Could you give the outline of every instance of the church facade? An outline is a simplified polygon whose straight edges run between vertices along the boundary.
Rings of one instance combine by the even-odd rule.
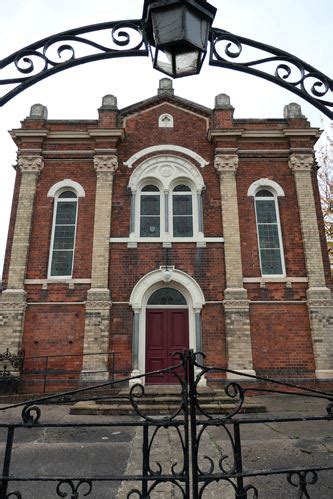
[[[188,348],[206,353],[206,363],[238,371],[227,377],[239,377],[243,373],[272,376],[276,378],[333,379],[333,317],[332,286],[313,157],[313,147],[320,130],[311,127],[297,103],[286,105],[283,119],[235,119],[229,97],[222,93],[215,98],[215,107],[210,109],[174,95],[171,80],[163,78],[156,96],[119,110],[114,95],[104,96],[97,120],[49,120],[44,105],[33,105],[29,116],[11,134],[18,148],[17,173],[3,277],[4,288],[0,301],[0,338],[2,346],[13,352],[23,349],[26,357],[68,355],[60,360],[62,367],[79,371],[81,379],[107,379],[108,352],[115,351],[115,368],[118,373],[134,375],[162,368],[173,363],[171,353]],[[167,375],[157,375],[150,378],[152,383],[173,383]]]

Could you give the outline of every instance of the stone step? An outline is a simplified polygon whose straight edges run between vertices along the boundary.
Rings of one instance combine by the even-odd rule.
[[[162,404],[163,405],[176,404],[180,402],[180,397],[175,395],[170,395],[166,396],[148,396],[143,399],[137,398],[135,397],[132,399],[139,403],[144,403],[148,405]],[[217,403],[222,404],[236,403],[231,399],[227,397],[222,397],[216,396],[212,397],[200,396],[197,401],[202,405],[203,404]],[[121,403],[125,403],[129,400],[125,397],[120,396],[116,396],[113,398],[108,398],[106,397],[95,402],[98,404],[118,405]]]
[[[118,404],[113,404],[90,401],[76,402],[71,408],[69,413],[79,415],[137,415],[136,411],[129,402],[125,404],[125,401],[118,401]],[[145,415],[170,415],[176,411],[179,407],[179,404],[173,403],[166,404],[161,403],[157,398],[153,404],[148,404],[141,401],[138,405],[140,412]],[[201,403],[200,406],[203,411],[206,411],[210,414],[227,414],[231,412],[235,406],[234,402],[227,402],[219,403],[215,402],[207,404]],[[244,403],[240,412],[243,413],[253,413],[266,412],[265,406],[254,401],[249,401],[251,402]]]

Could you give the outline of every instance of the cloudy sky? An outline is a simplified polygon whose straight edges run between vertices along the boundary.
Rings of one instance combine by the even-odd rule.
[[[142,58],[94,62],[54,75],[30,88],[5,105],[0,112],[0,274],[2,266],[7,233],[14,177],[13,165],[16,157],[16,151],[7,131],[20,126],[20,120],[27,116],[32,104],[39,102],[47,106],[49,119],[76,119],[80,118],[93,119],[97,117],[97,109],[101,103],[102,96],[110,93],[118,96],[118,106],[122,107],[154,95],[158,86],[158,81],[163,75],[152,69],[149,59]],[[225,30],[281,48],[298,56],[329,76],[333,75],[332,47],[333,43],[333,0],[232,0],[209,0],[218,10],[214,25]],[[9,0],[0,0],[1,13],[0,22],[1,41],[0,46],[0,59],[33,42],[54,33],[85,25],[108,21],[141,17],[143,0]],[[284,104],[291,102],[300,102],[304,113],[310,119],[312,126],[325,127],[329,122],[319,111],[296,96],[275,85],[252,76],[228,70],[209,67],[206,63],[199,76],[176,80],[174,84],[176,94],[195,101],[208,107],[213,107],[215,94],[228,93],[235,108],[235,117],[282,117]]]

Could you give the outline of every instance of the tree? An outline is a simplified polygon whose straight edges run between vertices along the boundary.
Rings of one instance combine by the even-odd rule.
[[[326,238],[328,243],[328,249],[332,267],[333,261],[333,122],[331,122],[329,126],[325,129],[315,146],[315,150],[316,160],[319,168],[317,174],[323,214]]]

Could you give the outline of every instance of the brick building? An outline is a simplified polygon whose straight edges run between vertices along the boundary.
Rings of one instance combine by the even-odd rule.
[[[223,94],[216,96],[213,110],[174,95],[171,80],[161,79],[157,95],[119,110],[114,95],[104,96],[97,120],[48,120],[46,107],[36,103],[20,128],[10,132],[18,148],[17,174],[3,277],[4,287],[0,302],[1,344],[13,351],[23,347],[26,356],[54,354],[79,354],[75,361],[82,378],[105,378],[107,356],[86,355],[92,352],[116,351],[116,370],[136,374],[170,365],[170,352],[188,347],[205,352],[208,363],[244,372],[282,377],[333,378],[333,312],[331,294],[332,287],[313,158],[313,146],[318,137],[318,129],[312,128],[297,104],[289,104],[280,119],[234,119],[229,97]],[[166,376],[153,378],[154,382],[167,383],[173,381]]]

